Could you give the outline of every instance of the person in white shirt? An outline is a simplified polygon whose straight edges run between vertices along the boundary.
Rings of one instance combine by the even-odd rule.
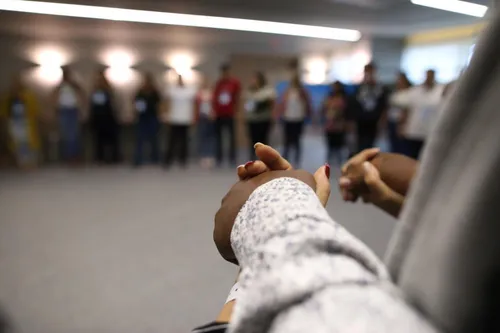
[[[55,91],[55,102],[58,115],[60,135],[62,159],[66,162],[76,164],[81,156],[81,134],[80,121],[82,117],[81,105],[84,98],[83,90],[79,84],[75,81],[69,68],[65,67],[63,70],[63,76],[62,81]]]
[[[267,79],[263,72],[256,72],[253,76],[249,89],[245,94],[245,116],[248,127],[248,130],[250,142],[250,151],[249,160],[252,161],[256,159],[255,151],[253,145],[259,142],[265,144],[269,144],[269,137],[272,124],[272,113],[276,97],[276,93],[275,88],[268,84]]]
[[[399,72],[397,80],[395,90],[391,94],[389,98],[388,123],[387,122],[388,129],[388,133],[390,144],[390,151],[394,153],[398,153],[400,154],[404,153],[402,139],[399,132],[398,128],[401,120],[403,111],[402,107],[397,102],[407,94],[412,85],[404,72]]]
[[[212,100],[213,92],[209,81],[205,78],[204,78],[196,96],[196,111],[195,111],[198,135],[198,153],[200,160],[200,164],[202,168],[209,169],[215,165],[215,131],[214,124],[215,116],[212,107]]]
[[[301,82],[297,73],[295,73],[291,81],[289,86],[283,95],[278,106],[278,112],[277,117],[284,119],[284,156],[287,160],[289,157],[290,148],[295,148],[295,161],[297,165],[300,164],[301,158],[301,140],[304,124],[307,118],[311,116],[312,112],[310,98],[309,94]]]
[[[177,84],[169,88],[167,92],[168,106],[167,121],[169,125],[169,131],[165,161],[165,165],[167,168],[172,165],[176,156],[183,167],[187,167],[188,151],[188,134],[190,127],[195,121],[196,100],[197,90],[193,87],[186,86],[181,75],[178,75]]]
[[[435,70],[428,70],[426,73],[426,78],[423,84],[410,89],[407,95],[402,97],[400,101],[401,105],[404,109],[400,123],[400,133],[404,140],[404,149],[407,156],[418,159],[427,137],[433,128],[437,121],[443,96],[443,86],[435,82]]]

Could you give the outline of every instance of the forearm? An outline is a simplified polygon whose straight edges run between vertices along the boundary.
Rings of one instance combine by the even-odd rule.
[[[404,205],[405,197],[399,194],[400,193],[393,192],[381,201],[379,202],[374,202],[373,204],[381,209],[390,215],[396,218],[398,218],[401,211]]]
[[[204,332],[223,333],[227,332],[228,325],[231,320],[232,315],[234,307],[236,303],[236,295],[239,287],[238,286],[239,273],[238,273],[235,284],[232,288],[228,298],[214,321],[207,324],[203,326],[196,328],[192,331],[193,333]]]
[[[234,307],[236,300],[234,300],[225,304],[219,313],[216,319],[216,322],[225,323],[231,322],[230,321]]]
[[[386,153],[378,153],[370,162],[378,169],[382,181],[388,185],[393,190],[404,197],[407,193],[410,187],[412,181],[418,169],[419,163],[415,160],[400,154]]]
[[[228,299],[219,313],[216,319],[216,322],[225,323],[229,322],[231,318],[233,310],[236,300],[236,296],[238,289],[238,282],[240,274],[240,272],[238,272],[238,274],[235,280],[235,284],[231,290]]]
[[[263,185],[256,190],[241,210],[235,222],[231,236],[231,243],[242,270],[240,285],[241,290],[232,319],[232,325],[240,327],[251,322],[255,324],[266,320],[268,315],[282,311],[306,298],[325,287],[332,285],[338,286],[387,280],[387,274],[383,265],[373,253],[361,242],[332,220],[317,198],[313,190],[306,184],[291,178],[280,178]]]

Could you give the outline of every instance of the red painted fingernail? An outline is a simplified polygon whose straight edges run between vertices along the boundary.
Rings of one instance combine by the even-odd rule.
[[[330,179],[330,169],[331,169],[329,164],[327,162],[325,165],[325,173],[328,179]]]
[[[252,165],[256,162],[254,161],[248,161],[247,164],[246,162],[244,166],[247,167]]]

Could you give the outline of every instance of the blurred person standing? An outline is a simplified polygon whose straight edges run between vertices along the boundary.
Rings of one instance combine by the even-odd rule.
[[[246,119],[248,126],[248,130],[250,138],[250,151],[249,160],[255,160],[256,158],[254,144],[259,142],[265,144],[269,144],[269,138],[272,122],[272,113],[276,97],[276,90],[271,86],[269,86],[265,75],[261,72],[256,72],[252,78],[249,90],[246,95],[245,109],[246,113]]]
[[[16,164],[19,168],[28,169],[36,167],[39,161],[40,147],[40,138],[38,129],[39,115],[39,107],[35,96],[26,86],[20,76],[16,76],[13,81],[9,90],[6,95],[2,98],[0,106],[0,115],[6,125],[8,137],[7,137],[9,149],[14,158]]]
[[[399,128],[400,135],[404,138],[404,144],[405,154],[411,158],[418,159],[427,137],[438,120],[438,114],[443,98],[444,87],[436,82],[434,69],[426,71],[426,78],[423,84],[410,89],[406,97],[401,100],[401,105],[404,109]]]
[[[227,131],[229,135],[229,161],[233,166],[236,162],[236,147],[235,124],[234,119],[238,109],[241,89],[241,85],[238,79],[231,76],[231,70],[229,64],[224,64],[221,68],[221,77],[217,82],[213,93],[212,104],[215,120],[216,150],[216,160],[218,165],[221,166],[223,161],[223,132]]]
[[[205,78],[202,83],[196,97],[196,105],[195,103],[198,135],[198,155],[199,153],[201,167],[208,169],[212,168],[214,164],[215,135],[214,128],[214,115],[212,109],[212,97],[213,93],[209,81]]]
[[[80,84],[75,80],[72,72],[68,67],[64,67],[62,81],[56,89],[54,98],[58,115],[62,160],[74,165],[81,162],[82,144],[82,139],[81,122],[83,118],[83,113],[82,106],[85,99],[84,92]]]
[[[189,130],[194,123],[196,118],[195,112],[196,108],[196,96],[197,92],[195,88],[186,86],[181,75],[178,75],[176,86],[169,87],[167,94],[168,108],[167,113],[167,117],[169,128],[169,133],[165,158],[165,167],[170,167],[176,157],[183,167],[187,167],[189,145],[188,144]]]
[[[350,112],[356,127],[357,141],[358,151],[373,147],[375,143],[380,125],[380,121],[382,117],[383,113],[387,111],[388,97],[387,89],[377,81],[376,67],[374,63],[368,63],[364,69],[364,79],[362,83],[356,91],[355,97],[350,106]]]
[[[95,161],[99,163],[109,162],[116,163],[119,161],[119,128],[113,103],[113,91],[111,86],[105,76],[105,72],[101,69],[97,74],[90,102],[90,122],[94,135],[94,145]],[[106,151],[109,147],[110,159],[106,159]]]
[[[346,129],[347,123],[346,118],[347,100],[347,96],[344,85],[339,81],[337,81],[332,84],[332,89],[329,95],[325,100],[323,104],[322,116],[323,116],[325,123],[325,134],[327,145],[327,159],[328,163],[332,162],[334,157],[336,158],[339,165],[340,165],[344,162],[343,149],[344,151]]]
[[[143,81],[134,99],[134,107],[137,118],[137,127],[136,146],[134,164],[136,166],[141,166],[144,162],[144,145],[149,144],[151,151],[151,162],[155,164],[159,163],[159,148],[158,137],[160,126],[159,117],[160,107],[162,100],[161,96],[155,84],[152,74],[148,73],[143,73]]]
[[[311,116],[312,112],[310,98],[309,94],[301,82],[298,74],[296,72],[293,76],[287,89],[282,97],[277,109],[277,118],[282,118],[284,122],[284,154],[285,159],[289,159],[289,155],[291,148],[295,149],[295,160],[297,165],[299,165],[301,160],[301,141],[304,124],[307,118]]]
[[[396,153],[402,154],[404,151],[403,144],[404,146],[403,140],[400,136],[398,129],[402,116],[403,110],[400,105],[400,100],[405,97],[412,85],[405,73],[401,72],[398,75],[395,89],[392,93],[389,98],[388,125],[388,132],[391,152]]]

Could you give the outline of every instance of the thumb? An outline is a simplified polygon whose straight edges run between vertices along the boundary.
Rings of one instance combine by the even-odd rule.
[[[385,183],[381,180],[379,171],[369,162],[364,162],[363,167],[365,172],[364,177],[364,181],[369,190],[371,198],[371,201],[383,200],[384,196],[388,193],[392,191]]]
[[[330,165],[324,165],[317,170],[314,175],[314,178],[316,182],[316,193],[319,199],[323,206],[326,206],[330,195],[331,189],[329,176],[330,172]]]
[[[380,182],[381,182],[380,175],[379,171],[369,162],[365,161],[363,164],[364,172],[364,181],[366,185],[370,188],[376,188],[378,187]]]

